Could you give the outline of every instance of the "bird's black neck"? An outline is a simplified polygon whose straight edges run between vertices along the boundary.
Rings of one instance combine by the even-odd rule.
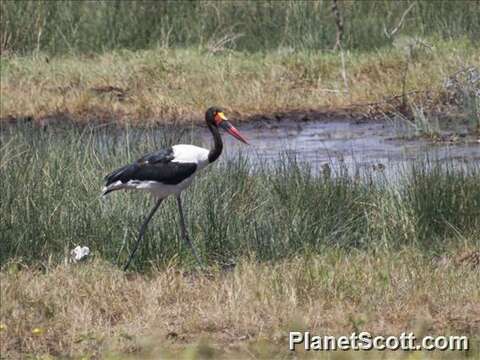
[[[223,143],[218,128],[212,125],[213,124],[208,124],[208,127],[212,134],[214,142],[214,146],[209,152],[208,159],[209,163],[211,163],[215,161],[221,155],[223,148]]]

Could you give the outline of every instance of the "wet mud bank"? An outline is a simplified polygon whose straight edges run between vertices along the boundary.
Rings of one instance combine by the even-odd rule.
[[[250,140],[251,146],[244,146],[228,136],[223,136],[226,143],[224,157],[228,159],[239,155],[246,157],[253,162],[274,162],[284,157],[288,157],[309,165],[315,172],[319,172],[325,166],[343,166],[353,171],[363,169],[388,172],[390,168],[402,166],[412,161],[425,159],[456,162],[460,164],[480,164],[480,135],[470,131],[466,124],[449,124],[434,137],[419,136],[413,124],[407,120],[388,120],[368,119],[352,112],[310,111],[283,112],[272,115],[258,115],[246,121],[238,121],[234,113],[230,117],[242,133]],[[26,118],[3,122],[3,139],[9,138],[7,133],[15,133],[15,128],[31,128],[60,134],[70,129],[86,129],[101,134],[100,149],[102,141],[107,142],[114,138],[115,143],[121,146],[144,140],[146,135],[156,139],[155,144],[163,144],[167,138],[176,143],[192,143],[208,147],[211,140],[207,128],[202,125],[187,126],[176,124],[163,125],[159,124],[140,127],[120,126],[115,122],[91,121],[81,125],[66,114],[58,114],[57,116],[41,119]]]

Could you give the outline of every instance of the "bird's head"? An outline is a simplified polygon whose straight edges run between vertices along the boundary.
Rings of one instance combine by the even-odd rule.
[[[216,107],[210,107],[206,112],[206,119],[207,125],[213,126],[218,128],[219,127],[227,131],[230,135],[246,144],[248,144],[247,140],[243,137],[239,131],[229,122],[224,113],[223,109]]]

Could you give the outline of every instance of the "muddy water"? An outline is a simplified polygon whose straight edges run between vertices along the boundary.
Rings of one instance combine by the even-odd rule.
[[[390,122],[371,122],[361,123],[345,120],[329,121],[293,122],[286,121],[278,122],[255,123],[237,126],[240,131],[250,140],[251,146],[247,146],[228,136],[224,136],[226,144],[225,156],[232,156],[239,152],[250,157],[254,160],[262,159],[269,160],[274,160],[283,154],[295,155],[298,160],[307,162],[315,169],[319,169],[325,164],[344,164],[350,168],[386,168],[427,157],[432,160],[451,161],[466,164],[471,163],[480,164],[480,139],[466,135],[466,128],[458,128],[453,131],[445,131],[442,135],[442,140],[436,142],[415,137],[411,125]],[[209,135],[205,130],[202,134],[205,145],[208,141]]]
[[[224,153],[221,158],[236,157],[239,153],[250,158],[254,164],[259,161],[269,163],[287,155],[299,161],[308,163],[315,172],[320,171],[325,165],[346,167],[355,172],[362,169],[375,170],[381,169],[383,174],[395,174],[398,168],[415,160],[438,160],[463,166],[480,166],[480,137],[469,135],[465,126],[445,130],[442,134],[442,141],[434,141],[415,137],[414,129],[409,124],[380,121],[357,122],[349,120],[319,120],[301,121],[297,120],[267,121],[254,121],[244,124],[236,124],[238,129],[249,139],[251,146],[246,145],[225,134],[223,138],[225,142]],[[99,126],[94,126],[100,136],[96,146],[98,151],[112,145],[123,148],[145,141],[145,131],[138,129],[129,130]],[[211,146],[211,135],[206,127],[194,127],[183,130],[184,138],[175,142],[193,143],[207,147]],[[161,139],[170,132],[178,133],[178,129],[160,127],[147,131],[152,137]],[[5,133],[16,134],[17,127],[5,127]],[[52,127],[51,131],[61,133],[56,127]],[[153,148],[145,151],[155,151]]]

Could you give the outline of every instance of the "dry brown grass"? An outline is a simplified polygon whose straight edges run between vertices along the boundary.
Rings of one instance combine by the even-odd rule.
[[[337,53],[299,53],[286,50],[264,54],[234,53],[211,54],[198,50],[162,49],[134,52],[123,51],[99,55],[58,57],[49,59],[41,55],[30,57],[6,57],[2,58],[1,105],[1,117],[5,119],[32,116],[38,119],[48,115],[59,113],[67,114],[77,120],[108,120],[136,122],[195,121],[202,119],[202,111],[212,104],[220,104],[228,108],[235,118],[247,118],[254,114],[297,109],[327,109],[352,108],[358,112],[368,111],[371,107],[355,105],[381,101],[388,97],[401,95],[406,57],[405,46],[401,44],[395,48],[369,53],[346,53],[346,83],[343,78],[341,56]],[[409,70],[406,80],[406,91],[420,91],[409,96],[424,107],[436,106],[442,89],[442,81],[449,75],[465,65],[480,66],[479,50],[462,41],[437,43],[428,48],[419,48],[409,59]],[[390,110],[388,104],[380,103],[374,110]]]
[[[2,303],[0,317],[4,329],[0,334],[4,357],[21,358],[27,355],[118,357],[129,356],[133,358],[164,356],[191,358],[217,356],[230,358],[287,357],[287,338],[289,330],[310,330],[316,333],[342,335],[364,330],[383,335],[412,331],[418,336],[429,334],[454,334],[469,335],[478,355],[478,335],[480,331],[480,270],[457,261],[453,255],[438,262],[421,256],[416,248],[407,248],[399,252],[383,251],[375,253],[330,251],[325,255],[293,259],[274,264],[261,264],[252,260],[245,260],[232,272],[212,271],[208,274],[185,273],[174,266],[145,275],[123,273],[118,268],[99,260],[77,265],[52,265],[45,271],[23,268],[13,262],[0,273]]]

